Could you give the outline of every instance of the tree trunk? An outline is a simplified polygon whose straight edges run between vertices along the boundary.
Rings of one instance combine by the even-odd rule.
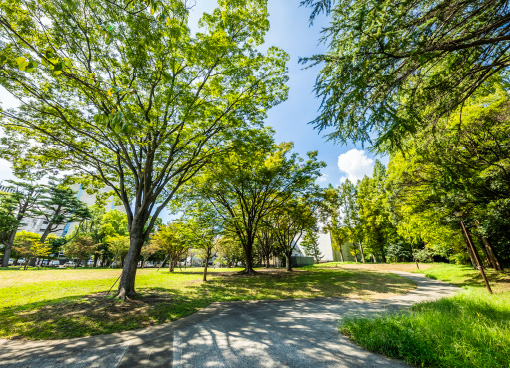
[[[492,290],[484,272],[480,259],[477,253],[477,251],[470,237],[470,235],[462,219],[460,219],[461,225],[466,239],[469,247],[472,249],[472,252],[476,261],[477,268],[478,268],[485,283],[486,287],[490,294],[492,294]]]
[[[208,252],[207,255],[205,262],[203,277],[203,282],[206,282],[207,280],[207,276],[208,264],[210,257],[210,252]]]
[[[494,249],[490,243],[489,244],[488,239],[483,236],[481,236],[482,241],[486,250],[487,250],[488,257],[495,270],[499,271],[503,271],[503,267],[501,265]]]
[[[468,240],[467,240],[464,235],[464,238],[467,251],[468,254],[472,265],[473,269],[478,269],[476,261],[475,256],[469,245]]]
[[[377,261],[376,258],[374,254],[372,254],[373,262],[374,264],[378,262]]]
[[[292,268],[291,261],[291,257],[292,253],[287,253],[285,254],[286,256],[286,270],[289,271],[293,271]]]
[[[344,262],[344,258],[343,253],[341,245],[339,248],[340,248],[339,252],[340,254],[340,258],[342,263]]]
[[[252,275],[257,273],[253,269],[252,253],[253,245],[253,239],[248,239],[247,244],[243,244],[243,248],[245,252],[245,256],[246,260],[245,265],[245,269],[240,272],[244,274],[248,274]]]
[[[15,227],[17,228],[12,230],[8,240],[7,244],[5,244],[4,251],[3,264],[2,262],[3,267],[8,267],[11,253],[11,249],[14,242],[15,235],[18,227]]]
[[[354,254],[355,262],[358,263],[357,254],[355,247],[354,249]]]
[[[416,260],[414,249],[413,244],[411,240],[411,238],[409,238],[410,244],[412,250],[412,254],[413,258],[416,263],[417,269],[419,269],[419,267],[417,259]]]
[[[169,258],[169,272],[174,272],[174,259],[171,255]]]
[[[94,268],[98,267],[97,266],[97,262],[99,258],[99,256],[96,252],[94,255],[93,269]]]
[[[140,257],[141,249],[144,243],[143,234],[144,228],[143,224],[139,226],[132,224],[130,234],[130,245],[127,256],[125,258],[123,265],[123,269],[120,280],[117,295],[117,297],[124,300],[128,297],[136,295],[135,288],[135,280],[137,269],[137,265]]]
[[[363,250],[362,243],[360,242],[358,242],[359,246],[362,259],[362,263],[364,264],[365,263],[365,259]]]
[[[270,258],[269,254],[270,253],[266,254],[266,264],[265,268],[267,269],[270,268]]]
[[[384,252],[383,250],[381,257],[382,255],[382,259],[383,263],[387,263],[386,257],[384,253]]]

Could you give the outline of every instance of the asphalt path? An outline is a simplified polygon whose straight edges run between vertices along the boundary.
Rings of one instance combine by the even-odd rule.
[[[451,295],[461,289],[440,281],[429,279],[422,275],[403,272],[393,272],[417,282],[418,287],[409,293],[390,298],[371,301],[343,298],[290,299],[284,300],[227,302],[213,303],[208,307],[186,318],[159,326],[113,334],[65,340],[35,341],[22,341],[0,340],[0,367],[17,368],[162,367],[186,368],[215,367],[223,368],[278,367],[306,368],[313,367],[335,368],[346,367],[409,367],[405,363],[363,350],[338,332],[338,322],[347,316],[366,316],[406,308],[417,302],[432,300]]]

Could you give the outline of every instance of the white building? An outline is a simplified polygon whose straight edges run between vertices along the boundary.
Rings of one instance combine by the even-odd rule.
[[[37,233],[42,235],[48,226],[48,221],[43,216],[38,218],[25,218],[23,221],[23,225],[19,227],[18,231],[27,231]],[[77,193],[77,197],[88,206],[95,204],[96,198],[95,194],[90,195],[83,189],[83,185],[79,184],[73,184],[70,188]],[[51,233],[57,236],[64,236],[73,231],[78,224],[78,222],[69,222],[64,225],[58,227],[56,231]],[[105,206],[106,212],[112,209],[116,209],[125,213],[124,205],[116,206],[112,198]],[[110,190],[106,188],[104,188],[99,190],[100,193],[104,193]]]
[[[340,251],[334,250],[333,247],[330,232],[324,233],[319,230],[318,235],[319,248],[323,257],[320,262],[340,262],[341,260]],[[346,243],[341,246],[343,256],[345,261],[354,261],[354,257],[350,252],[351,243]],[[301,245],[304,235],[298,241],[292,256],[301,257],[305,256],[305,252]]]

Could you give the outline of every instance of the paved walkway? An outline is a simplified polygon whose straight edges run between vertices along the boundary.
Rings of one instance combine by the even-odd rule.
[[[0,340],[0,367],[19,368],[152,367],[196,368],[207,367],[243,368],[248,367],[324,367],[408,367],[404,363],[386,358],[359,348],[338,332],[338,320],[349,315],[366,315],[408,307],[417,302],[439,298],[453,294],[460,289],[443,282],[426,278],[422,275],[403,272],[394,272],[416,282],[418,287],[407,294],[371,302],[344,298],[333,298],[215,303],[195,314],[174,322],[154,327],[121,333],[66,340],[32,342]]]

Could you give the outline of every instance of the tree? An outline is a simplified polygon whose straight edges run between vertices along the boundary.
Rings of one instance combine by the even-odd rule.
[[[76,258],[77,262],[75,268],[80,265],[83,259],[88,259],[90,255],[94,253],[97,245],[94,239],[90,236],[78,235],[71,241],[66,244],[64,252],[66,256],[72,258]]]
[[[70,188],[60,187],[57,182],[53,182],[48,185],[45,185],[45,193],[39,198],[38,205],[39,211],[46,220],[49,223],[41,236],[40,242],[44,242],[50,233],[58,231],[60,226],[66,223],[79,221],[80,222],[90,217],[90,213],[88,207],[81,201],[77,197],[77,193]]]
[[[111,267],[115,266],[120,259],[121,266],[123,266],[125,262],[125,258],[127,255],[129,250],[130,242],[129,236],[115,235],[113,236],[108,236],[106,239],[110,246],[111,251],[114,255],[114,259]]]
[[[37,205],[44,189],[40,186],[36,184],[16,181],[7,181],[10,185],[6,186],[13,191],[6,193],[2,196],[1,206],[2,212],[2,226],[1,239],[4,249],[3,265],[7,265],[9,260],[12,246],[19,227],[24,219],[28,217],[34,217],[42,215],[37,209]]]
[[[227,155],[218,158],[197,180],[196,188],[200,188],[198,195],[208,200],[218,212],[222,219],[224,228],[239,240],[243,248],[246,262],[244,273],[254,274],[253,265],[253,249],[258,229],[263,223],[263,219],[275,210],[286,206],[295,196],[306,191],[320,174],[319,169],[325,165],[317,160],[317,152],[309,152],[307,161],[291,152],[292,144],[286,143],[275,145],[271,129],[249,131],[233,142],[234,150]]]
[[[399,236],[395,227],[391,220],[390,212],[387,206],[387,189],[386,191],[387,177],[386,168],[377,160],[374,166],[372,178],[366,177],[359,182],[357,201],[359,208],[359,216],[361,225],[362,241],[366,251],[372,253],[374,256],[381,257],[383,262],[386,262],[386,252],[385,247],[402,241]]]
[[[181,228],[184,236],[187,238],[191,248],[195,250],[204,263],[203,281],[207,282],[207,273],[209,261],[212,259],[214,251],[223,231],[223,221],[221,217],[210,203],[204,199],[201,201],[195,201],[193,207],[188,207],[187,211],[183,217],[182,227]]]
[[[212,157],[221,153],[231,134],[262,121],[268,109],[287,97],[286,53],[275,47],[268,48],[265,55],[257,50],[269,28],[266,0],[218,1],[218,8],[200,18],[201,32],[193,33],[188,26],[189,7],[186,1],[166,0],[147,3],[135,1],[121,7],[115,2],[96,1],[23,0],[0,5],[0,37],[4,40],[0,84],[23,102],[19,108],[0,112],[14,167],[29,165],[57,170],[73,170],[86,185],[109,186],[124,206],[128,217],[130,246],[119,284],[118,297],[123,299],[135,294],[135,275],[142,245],[148,238],[159,215],[182,185],[195,175]]]
[[[256,234],[257,244],[261,257],[265,262],[265,268],[270,268],[270,263],[269,258],[274,252],[274,245],[275,241],[274,236],[274,231],[270,222],[261,225]]]
[[[167,255],[169,260],[169,272],[173,272],[176,264],[187,251],[190,247],[189,239],[186,239],[182,223],[173,222],[166,225],[162,225],[155,233],[151,241],[155,243],[159,249]]]
[[[96,203],[89,208],[90,217],[81,222],[75,229],[73,237],[79,234],[88,236],[92,238],[96,246],[94,250],[94,260],[93,267],[96,267],[99,256],[106,251],[107,245],[105,241],[105,230],[103,224],[103,218],[106,212],[104,208],[101,204]],[[125,233],[127,233],[127,225],[126,229]]]
[[[317,225],[316,211],[320,200],[318,197],[309,196],[295,197],[293,201],[288,201],[283,205],[273,214],[274,234],[277,245],[277,250],[286,256],[286,265],[287,271],[292,271],[291,256],[304,232],[311,229],[315,229]],[[313,188],[317,190],[319,188]]]
[[[305,0],[301,3],[313,7],[312,17],[323,11],[331,13],[331,24],[323,31],[324,37],[322,42],[327,42],[329,46],[327,53],[304,60],[315,64],[324,63],[315,86],[316,95],[322,98],[320,114],[313,122],[320,130],[334,126],[334,131],[329,134],[330,138],[344,143],[350,140],[371,142],[375,132],[375,144],[382,150],[399,148],[405,139],[421,127],[453,112],[491,77],[506,69],[510,61],[508,50],[510,44],[509,5],[506,1],[484,0],[417,0],[413,1],[347,0]]]
[[[320,251],[317,232],[317,229],[313,229],[307,231],[301,243],[301,247],[303,247],[307,256],[312,256],[317,264],[318,264],[323,257],[322,252]]]
[[[144,265],[148,258],[159,251],[160,250],[157,244],[149,241],[145,243],[142,247],[141,252],[142,263],[141,265],[144,269]]]
[[[422,240],[433,253],[448,257],[457,262],[464,262],[470,258],[476,266],[476,257],[464,236],[456,213],[462,213],[463,222],[487,254],[487,261],[498,270],[499,256],[510,255],[510,240],[506,230],[509,224],[507,220],[510,210],[508,199],[510,195],[508,162],[510,146],[510,125],[508,119],[508,95],[500,83],[495,83],[471,96],[462,109],[457,111],[458,116],[451,119],[442,119],[434,126],[423,130],[407,143],[405,153],[395,155],[390,162],[389,185],[398,229],[408,231],[415,240]]]
[[[365,255],[362,243],[364,240],[363,226],[360,214],[360,203],[358,200],[358,190],[361,185],[359,182],[356,186],[348,179],[339,186],[339,211],[341,219],[340,222],[345,229],[347,235],[349,240],[354,246],[358,246],[360,251],[362,262],[365,263]],[[369,180],[366,176],[363,180]],[[355,258],[357,262],[356,253]]]
[[[231,234],[221,236],[216,245],[216,249],[218,257],[223,260],[228,268],[232,267],[245,260],[244,255],[243,248],[239,242],[231,236]]]
[[[34,257],[44,257],[50,254],[51,249],[48,245],[48,243],[41,243],[39,234],[26,231],[21,231],[16,234],[13,247],[16,252],[20,255],[25,258],[24,269],[26,270],[28,263],[28,259]]]

